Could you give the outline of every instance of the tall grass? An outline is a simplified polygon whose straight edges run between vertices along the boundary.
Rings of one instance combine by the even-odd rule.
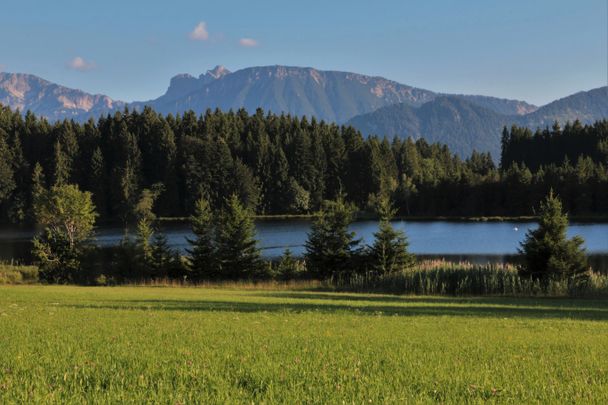
[[[363,292],[376,292],[398,294],[437,295],[479,295],[502,296],[549,296],[553,297],[568,296],[608,296],[608,276],[591,272],[585,277],[576,281],[568,280],[536,280],[520,277],[514,265],[506,264],[475,265],[468,263],[455,263],[436,260],[423,262],[412,269],[397,273],[380,276],[370,274],[366,275],[359,275],[346,279],[340,279],[332,280],[335,289],[340,291]]]
[[[477,265],[466,262],[450,262],[442,260],[430,260],[420,262],[413,268],[402,272],[380,276],[372,274],[357,275],[346,278],[336,278],[323,281],[307,279],[271,280],[202,281],[194,283],[190,280],[165,278],[119,281],[101,276],[94,281],[96,285],[117,285],[151,287],[193,287],[250,290],[314,290],[395,294],[469,296],[509,296],[528,297],[537,296],[560,297],[608,297],[608,275],[590,272],[586,276],[574,282],[570,280],[555,280],[541,281],[520,277],[515,266],[511,264],[495,264]],[[0,284],[31,284],[39,282],[37,267],[5,263],[0,263]]]
[[[10,263],[0,263],[0,285],[5,284],[31,284],[39,282],[38,275],[38,268],[35,266],[27,266]]]
[[[129,281],[125,283],[120,283],[120,286],[161,287],[172,287],[220,289],[257,290],[300,290],[314,290],[326,288],[327,284],[317,280],[236,280],[218,281],[206,281],[194,282],[186,280],[165,278],[147,279]]]

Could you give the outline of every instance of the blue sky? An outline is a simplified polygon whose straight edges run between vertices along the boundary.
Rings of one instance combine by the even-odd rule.
[[[6,1],[0,11],[0,66],[3,71],[32,73],[54,82],[128,101],[156,98],[166,90],[170,78],[178,73],[200,74],[220,63],[232,71],[251,66],[280,64],[349,71],[386,77],[406,84],[442,92],[492,95],[520,99],[539,104],[579,91],[607,85],[607,0],[429,0],[407,1],[370,0],[246,1],[173,1],[107,0],[94,2],[78,0]]]

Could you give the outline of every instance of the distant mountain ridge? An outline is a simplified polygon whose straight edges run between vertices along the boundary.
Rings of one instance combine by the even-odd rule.
[[[251,112],[259,107],[277,113],[289,113],[293,115],[315,117],[320,120],[342,123],[357,115],[374,111],[379,108],[399,103],[405,103],[411,106],[419,106],[436,98],[442,94],[398,83],[381,77],[363,75],[355,73],[335,71],[323,71],[308,67],[294,67],[277,65],[241,69],[233,73],[220,65],[197,79],[190,75],[178,75],[173,78],[165,95],[153,100],[132,103],[133,108],[140,109],[147,105],[162,113],[177,113],[191,109],[200,112],[210,108],[233,109],[244,108]],[[516,114],[534,111],[537,107],[521,101],[481,96],[459,96],[469,99],[474,103],[503,113]]]
[[[18,109],[23,112],[30,111],[51,120],[60,120],[70,118],[83,121],[90,117],[97,117],[125,107],[126,103],[114,100],[107,96],[98,94],[93,95],[80,90],[72,89],[52,83],[34,75],[15,73],[6,73],[0,72],[0,104],[6,105],[14,109]]]
[[[342,123],[356,115],[372,111],[383,106],[398,103],[407,103],[411,105],[420,105],[435,98],[435,93],[405,85],[379,77],[374,77],[345,72],[329,71],[322,71],[310,68],[279,66],[251,67],[231,73],[219,66],[196,79],[191,76],[187,77],[190,92],[184,92],[184,75],[173,77],[166,94],[154,100],[132,103],[133,108],[140,109],[147,105],[162,113],[175,113],[190,110],[201,112],[209,108],[220,108],[224,110],[244,108],[251,112],[260,107],[268,111],[303,116],[315,117],[320,120]],[[214,80],[209,81],[210,73],[219,70],[225,72]],[[174,98],[176,93],[181,93],[181,98]]]
[[[22,111],[30,110],[51,120],[72,119],[81,121],[127,108],[139,110],[149,106],[162,113],[181,113],[191,109],[200,114],[208,108],[233,109],[244,108],[251,112],[258,108],[277,113],[314,117],[330,122],[351,124],[367,134],[425,137],[430,140],[445,143],[459,153],[465,155],[474,149],[496,153],[501,125],[519,124],[534,128],[551,124],[556,120],[563,122],[580,118],[584,123],[608,117],[606,90],[598,89],[579,93],[550,103],[540,108],[522,101],[475,95],[450,95],[417,88],[379,77],[347,72],[317,70],[309,67],[295,67],[275,65],[247,68],[232,72],[222,66],[218,66],[197,77],[187,74],[173,76],[165,94],[153,100],[127,103],[102,95],[94,95],[52,83],[33,75],[14,73],[0,73],[0,103]]]
[[[563,123],[577,119],[584,123],[591,123],[597,120],[608,118],[608,86],[584,92],[580,92],[550,103],[524,115],[502,114],[474,103],[466,97],[458,96],[450,96],[440,97],[418,108],[412,107],[405,104],[398,104],[381,108],[373,112],[355,117],[346,122],[367,135],[374,134],[390,136],[411,137],[415,139],[424,138],[430,141],[447,143],[454,152],[466,157],[474,150],[491,152],[495,158],[499,157],[501,128],[515,124],[533,129],[550,126],[556,121]]]

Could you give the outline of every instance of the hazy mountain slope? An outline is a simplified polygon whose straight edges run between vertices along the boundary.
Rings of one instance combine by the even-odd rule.
[[[541,107],[536,111],[523,117],[521,123],[533,128],[551,126],[556,120],[563,124],[567,121],[573,121],[577,119],[584,123],[591,123],[600,119],[608,118],[608,87],[602,87],[586,91],[582,91],[555,101]]]
[[[374,112],[353,118],[347,123],[356,127],[366,134],[373,134],[406,137],[411,137],[415,139],[424,138],[430,142],[439,142],[447,144],[451,150],[462,156],[467,156],[474,150],[491,152],[493,156],[498,156],[499,150],[500,130],[507,121],[507,117],[485,108],[479,106],[457,96],[442,96],[417,108],[402,104],[385,107]]]
[[[510,115],[500,114],[490,109],[481,107],[471,102],[468,96],[457,96],[441,97],[418,108],[401,105],[388,106],[371,113],[355,117],[347,122],[367,134],[371,134],[417,138],[422,137],[426,139],[445,143],[462,156],[466,156],[474,149],[481,151],[490,151],[496,159],[499,155],[501,130],[504,125],[510,126],[514,124],[534,129],[552,125],[556,120],[563,124],[567,121],[581,120],[584,124],[598,120],[608,118],[608,88],[605,87],[584,92],[580,92],[548,104],[526,115]]]
[[[105,95],[94,95],[86,93],[80,90],[72,89],[52,83],[33,75],[16,73],[0,73],[0,103],[24,112],[28,110],[52,120],[59,120],[67,118],[85,119],[90,116],[97,117],[108,112],[124,108],[125,103],[113,100]]]
[[[474,104],[504,115],[524,115],[536,111],[538,107],[522,101],[498,98],[494,97],[474,95],[457,95],[457,97],[464,99]]]

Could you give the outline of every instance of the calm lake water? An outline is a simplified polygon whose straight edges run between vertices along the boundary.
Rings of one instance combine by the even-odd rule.
[[[421,222],[395,221],[394,226],[405,231],[410,243],[410,251],[425,258],[444,258],[452,260],[466,260],[479,263],[510,261],[512,255],[516,254],[519,243],[523,240],[528,229],[536,227],[536,223],[506,222],[459,222],[437,221]],[[310,227],[310,220],[263,220],[256,223],[259,241],[264,256],[268,258],[280,256],[287,247],[296,255],[304,254],[304,246]],[[595,266],[608,272],[608,223],[572,223],[569,229],[569,236],[580,235],[585,239],[587,250]],[[0,261],[15,260],[23,262],[29,261],[30,240],[35,231],[31,228],[0,228]],[[187,246],[185,238],[191,236],[188,224],[167,224],[163,228],[171,245],[183,251]],[[100,227],[97,231],[96,242],[104,247],[119,244],[124,231],[118,227]],[[365,244],[373,243],[373,234],[377,229],[377,221],[358,221],[350,227]]]

